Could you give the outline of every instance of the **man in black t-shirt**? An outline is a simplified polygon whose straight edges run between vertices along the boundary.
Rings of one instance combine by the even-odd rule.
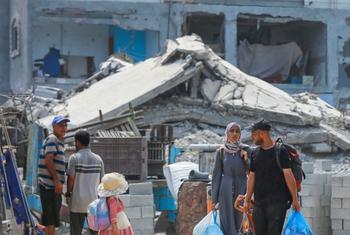
[[[269,132],[272,126],[263,120],[254,124],[251,131],[251,136],[253,143],[259,147],[254,150],[252,155],[247,186],[247,191],[244,203],[245,211],[249,208],[252,195],[254,192],[254,201],[255,201],[253,213],[256,235],[281,235],[287,210],[291,202],[293,208],[299,212],[300,206],[297,196],[297,189],[295,179],[291,169],[290,159],[286,149],[282,148],[279,156],[281,168],[277,164],[275,143],[272,139]]]

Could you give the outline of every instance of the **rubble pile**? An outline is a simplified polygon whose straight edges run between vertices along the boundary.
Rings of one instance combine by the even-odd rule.
[[[71,92],[63,96],[61,100],[31,96],[21,106],[32,106],[31,120],[39,119],[38,123],[43,126],[49,127],[53,115],[60,114],[68,116],[71,120],[71,128],[78,127],[103,119],[113,118],[126,112],[132,107],[144,110],[142,123],[135,122],[140,128],[147,128],[152,125],[163,124],[173,124],[176,138],[181,138],[197,130],[208,130],[222,136],[227,123],[234,121],[242,125],[242,140],[249,144],[250,134],[247,128],[253,123],[262,118],[270,121],[273,125],[273,135],[277,137],[282,136],[286,141],[299,147],[303,152],[315,157],[326,155],[331,158],[341,152],[350,151],[350,144],[349,117],[344,117],[342,113],[313,94],[303,93],[291,96],[285,92],[262,80],[245,74],[234,66],[218,56],[196,35],[190,35],[168,41],[164,51],[160,55],[135,65],[124,64],[112,58],[102,64],[99,72]],[[190,143],[206,143],[206,138],[194,138]]]
[[[192,144],[219,144],[223,143],[224,138],[213,132],[209,130],[198,130],[193,133],[189,133],[185,136],[182,138],[175,140],[175,146],[182,149],[183,151],[176,159],[177,162],[186,161],[194,162],[195,163],[199,163],[199,155],[198,151],[191,151],[191,150],[187,148]]]

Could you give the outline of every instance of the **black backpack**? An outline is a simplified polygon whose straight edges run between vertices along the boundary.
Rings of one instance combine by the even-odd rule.
[[[301,190],[301,186],[302,180],[306,178],[305,174],[302,168],[302,162],[298,152],[293,145],[285,144],[281,138],[278,138],[275,143],[276,145],[276,159],[278,167],[282,170],[282,169],[279,156],[280,156],[281,151],[282,147],[286,149],[289,155],[289,157],[291,161],[291,168],[293,175],[294,175],[297,187],[297,191],[300,192]]]

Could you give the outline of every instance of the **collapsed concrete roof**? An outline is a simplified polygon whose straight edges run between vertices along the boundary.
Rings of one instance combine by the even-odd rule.
[[[100,109],[105,117],[112,117],[127,111],[130,103],[135,107],[139,107],[154,98],[191,79],[192,84],[191,97],[196,99],[199,92],[201,99],[208,103],[212,109],[221,110],[241,116],[246,116],[254,118],[263,118],[282,125],[309,126],[320,128],[328,133],[332,133],[333,139],[342,139],[342,143],[337,146],[344,150],[350,150],[350,139],[347,132],[341,133],[337,130],[344,129],[344,117],[339,111],[314,95],[306,93],[292,96],[268,83],[244,73],[234,66],[218,56],[195,35],[191,35],[168,41],[164,52],[158,56],[147,60],[119,73],[110,76],[94,84],[86,90],[67,99],[65,103],[57,106],[53,109],[55,114],[69,115],[74,127],[87,123],[98,120]],[[43,125],[49,126],[52,116],[39,120]]]

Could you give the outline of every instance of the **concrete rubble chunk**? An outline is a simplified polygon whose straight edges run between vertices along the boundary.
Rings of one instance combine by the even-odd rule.
[[[350,129],[350,116],[345,116],[344,119],[344,123],[346,128],[349,129]]]
[[[212,102],[217,93],[221,85],[221,81],[215,80],[216,81],[207,78],[203,80],[200,91],[201,91],[202,96],[207,100]]]
[[[326,130],[314,129],[315,128],[311,129],[304,128],[304,129],[299,131],[296,133],[290,133],[286,135],[286,142],[290,143],[291,144],[303,144],[316,143],[320,143],[325,141],[328,139],[327,132]]]
[[[224,101],[227,100],[231,100],[233,97],[233,91],[236,89],[237,85],[235,83],[231,82],[230,83],[222,86],[217,94],[214,99],[214,102]]]
[[[241,98],[244,91],[244,87],[237,87],[237,89],[235,89],[233,96],[234,99],[240,99]]]
[[[314,153],[329,153],[336,152],[337,150],[337,148],[333,147],[333,146],[326,143],[312,143],[314,144],[310,144],[311,151]]]

